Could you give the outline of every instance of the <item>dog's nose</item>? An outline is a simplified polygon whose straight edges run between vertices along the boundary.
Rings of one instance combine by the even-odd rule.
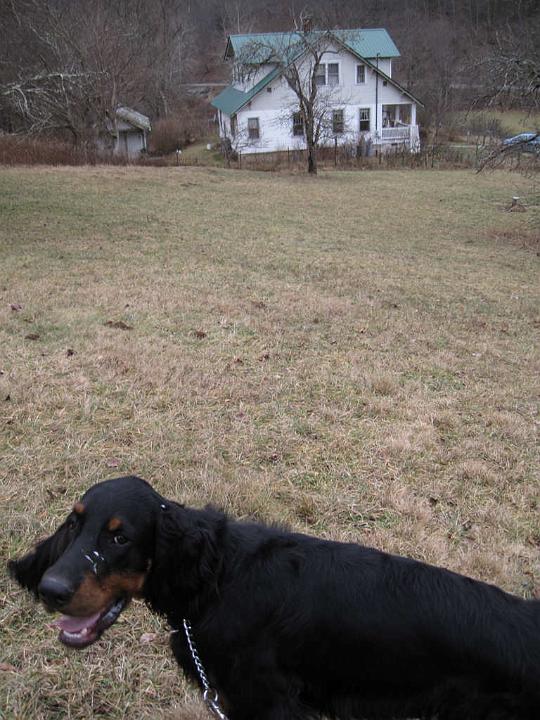
[[[54,576],[45,576],[41,581],[38,587],[38,591],[41,598],[46,605],[51,608],[59,609],[66,605],[70,600],[73,594],[73,589],[69,583],[62,579]]]

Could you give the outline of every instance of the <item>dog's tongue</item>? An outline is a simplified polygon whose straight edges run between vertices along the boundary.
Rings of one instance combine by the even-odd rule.
[[[73,633],[75,632],[79,632],[85,628],[93,626],[99,618],[101,613],[99,612],[87,617],[75,617],[64,615],[53,623],[62,630]]]

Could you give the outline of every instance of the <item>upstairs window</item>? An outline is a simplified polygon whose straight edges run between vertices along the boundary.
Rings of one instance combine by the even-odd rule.
[[[370,108],[361,108],[359,112],[359,128],[360,132],[370,131]]]
[[[327,66],[327,84],[330,86],[334,86],[339,85],[339,63],[328,63]]]
[[[339,63],[320,63],[315,70],[315,82],[317,86],[325,86],[323,85],[334,86],[339,85],[340,80],[339,77]]]
[[[248,135],[250,140],[258,140],[260,137],[259,117],[255,117],[253,118],[248,118]]]
[[[335,135],[344,133],[344,112],[342,108],[338,110],[333,110],[332,115],[332,130]]]
[[[317,86],[322,86],[326,85],[326,64],[319,64],[315,70],[315,82]]]
[[[356,67],[356,84],[364,84],[366,81],[366,69],[365,65],[359,63]]]
[[[293,127],[293,136],[304,136],[305,131],[303,114],[300,112],[295,112],[292,117]]]
[[[233,81],[237,83],[243,83],[245,80],[245,69],[243,65],[238,63],[233,64]]]

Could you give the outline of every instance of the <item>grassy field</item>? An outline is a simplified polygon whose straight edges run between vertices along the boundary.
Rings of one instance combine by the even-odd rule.
[[[456,118],[465,124],[469,124],[475,121],[480,121],[485,122],[491,120],[499,121],[503,134],[510,136],[525,132],[536,132],[540,127],[540,114],[537,112],[531,112],[515,110],[507,110],[483,109],[479,110],[463,111],[455,114]]]
[[[540,523],[537,433],[539,426],[539,210],[505,213],[513,194],[526,198],[530,181],[511,173],[473,175],[469,172],[367,172],[322,174],[318,178],[179,167],[164,169],[118,168],[0,170],[0,445],[1,561],[25,551],[36,538],[52,530],[84,489],[100,479],[133,472],[147,478],[164,494],[193,504],[216,503],[237,515],[282,520],[301,530],[344,540],[355,540],[446,566],[498,584],[525,597],[540,587]],[[196,693],[186,687],[167,650],[167,629],[140,604],[134,605],[98,644],[78,654],[59,645],[47,614],[0,574],[0,718],[28,720],[108,718],[141,720],[203,717]]]

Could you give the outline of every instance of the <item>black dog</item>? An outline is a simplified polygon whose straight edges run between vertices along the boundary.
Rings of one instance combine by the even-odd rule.
[[[174,630],[171,647],[184,672],[201,683],[183,628],[183,618],[191,622],[194,643],[212,686],[219,691],[222,706],[232,720],[288,720],[327,717],[346,719],[435,718],[439,720],[537,720],[540,716],[540,601],[526,601],[507,594],[497,588],[439,568],[353,544],[331,542],[256,523],[238,522],[213,509],[193,510],[163,498],[144,481],[134,476],[102,482],[89,490],[53,536],[38,544],[32,553],[8,565],[15,579],[41,599],[49,610],[61,611],[60,640],[69,646],[84,647],[97,640],[106,628],[113,624],[132,597],[142,597],[154,611],[164,615]]]

